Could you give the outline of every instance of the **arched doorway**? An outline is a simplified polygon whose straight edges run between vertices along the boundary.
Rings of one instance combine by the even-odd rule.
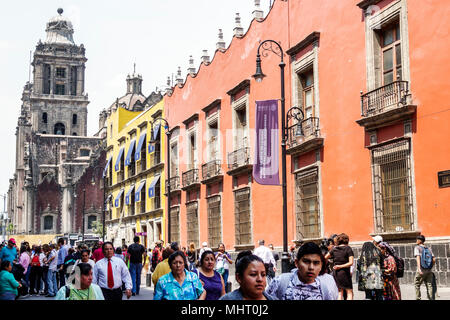
[[[59,135],[65,135],[65,128],[64,124],[60,123],[56,123],[54,127],[54,134]]]

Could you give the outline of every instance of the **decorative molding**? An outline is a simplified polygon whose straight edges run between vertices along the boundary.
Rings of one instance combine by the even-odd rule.
[[[287,54],[292,57],[311,44],[312,44],[320,39],[320,32],[315,31],[310,34],[304,39],[297,44],[286,51],[286,55]]]
[[[232,96],[241,91],[247,88],[248,87],[250,87],[250,80],[248,79],[246,79],[242,81],[237,85],[226,93],[231,96]]]

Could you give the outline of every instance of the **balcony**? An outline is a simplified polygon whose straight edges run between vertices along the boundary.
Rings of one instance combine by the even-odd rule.
[[[228,170],[230,170],[226,173],[229,175],[235,175],[244,172],[248,172],[252,170],[253,166],[250,162],[250,149],[249,147],[245,147],[236,150],[232,152],[228,153]]]
[[[364,127],[367,131],[386,126],[401,120],[409,119],[416,111],[416,106],[411,104],[408,81],[396,81],[376,89],[365,94],[361,95],[361,114],[362,118],[356,121],[359,125]]]
[[[199,173],[198,175],[199,170],[197,169],[191,169],[187,171],[182,173],[182,190],[185,190],[192,187],[200,185],[199,178]]]
[[[310,117],[300,122],[288,127],[288,131],[287,148],[286,153],[292,155],[298,156],[319,148],[323,146],[324,139],[320,136],[319,118],[315,117]]]
[[[170,178],[170,182],[171,192],[180,191],[181,191],[180,181],[180,177],[179,176],[175,176]],[[165,192],[167,195],[168,191],[167,186],[168,186],[168,182],[166,179],[166,188]]]
[[[222,173],[221,172],[221,161],[219,160],[213,160],[211,161],[206,163],[202,165],[202,183],[205,183],[204,184],[213,182],[223,177]]]

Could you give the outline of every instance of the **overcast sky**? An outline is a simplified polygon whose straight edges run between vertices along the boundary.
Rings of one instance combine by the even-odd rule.
[[[143,76],[143,92],[146,96],[158,87],[165,85],[168,76],[175,75],[179,65],[184,79],[188,65],[189,55],[193,55],[195,67],[199,67],[202,50],[207,49],[210,56],[213,57],[219,28],[223,29],[227,48],[232,38],[235,14],[239,11],[244,33],[250,24],[254,7],[254,0],[129,0],[125,1],[113,0],[24,0],[20,1],[3,1],[0,13],[0,106],[2,110],[0,120],[0,130],[3,148],[0,160],[0,194],[6,194],[15,169],[15,133],[20,110],[23,87],[29,78],[30,51],[34,51],[37,41],[46,39],[46,23],[56,15],[59,7],[64,9],[63,15],[71,20],[75,29],[74,40],[77,45],[84,43],[88,60],[86,66],[86,91],[89,95],[88,116],[88,135],[93,135],[98,129],[98,115],[101,110],[111,105],[117,97],[123,96],[126,90],[125,81],[127,75],[132,73],[136,62],[136,72]],[[261,6],[267,16],[271,0],[261,0]],[[0,211],[4,207],[0,201]]]

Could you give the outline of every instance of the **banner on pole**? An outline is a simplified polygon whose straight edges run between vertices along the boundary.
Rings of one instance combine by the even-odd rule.
[[[265,185],[279,185],[279,170],[278,123],[278,100],[268,100],[266,101],[256,101],[256,135],[255,158],[255,162],[253,168],[253,177],[257,183]]]

